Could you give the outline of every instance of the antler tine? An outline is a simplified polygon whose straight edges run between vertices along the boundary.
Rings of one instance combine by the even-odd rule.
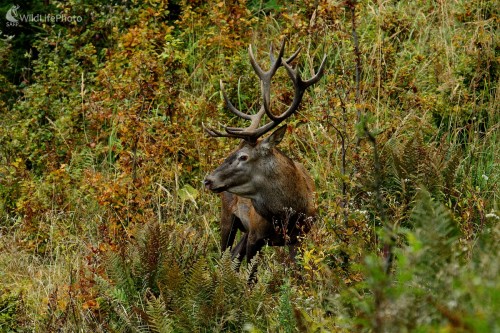
[[[263,103],[263,107],[266,111],[266,113],[270,113],[270,93],[271,79],[275,72],[275,71],[271,73],[271,69],[269,72],[270,75],[267,77],[265,77],[266,81],[262,81],[263,85],[262,86]],[[297,57],[301,50],[300,46],[289,58],[285,60],[281,59],[280,66],[284,63],[289,64]],[[271,62],[273,63],[272,67],[280,60],[275,60],[273,53],[273,47],[271,42],[270,52]],[[281,44],[280,57],[282,57],[282,52],[284,45],[284,39]],[[277,65],[276,70],[280,67]]]
[[[252,135],[248,135],[248,133],[239,131],[237,130],[243,130],[241,129],[229,127],[225,127],[226,133],[223,133],[212,128],[206,127],[204,123],[202,123],[202,126],[206,133],[211,137],[223,137],[234,138],[238,138],[251,141],[257,141],[255,140],[259,137],[255,137],[255,139],[252,139]]]
[[[220,79],[220,88],[227,107],[228,107],[229,110],[239,117],[240,117],[247,120],[251,120],[251,115],[246,114],[240,111],[232,104],[227,95],[225,91],[223,82]]]
[[[273,51],[273,44],[271,41],[270,46],[269,54],[271,63],[277,62],[276,61],[276,60],[273,53],[274,49]]]
[[[214,137],[229,137],[229,135],[224,133],[222,133],[216,130],[205,126],[205,125],[202,121],[202,126],[205,131],[209,136]]]
[[[283,39],[281,43],[279,54],[277,60],[272,53],[272,43],[271,46],[271,50],[270,55],[272,63],[268,71],[265,71],[260,67],[255,59],[251,45],[250,44],[248,50],[249,54],[250,62],[254,70],[259,77],[261,81],[265,82],[270,80],[277,70],[281,65],[281,61],[284,53],[285,40]]]
[[[240,117],[247,120],[251,120],[251,125],[246,129],[240,129],[226,126],[225,129],[226,133],[223,133],[212,128],[207,127],[203,122],[202,127],[209,136],[214,137],[223,137],[247,139],[255,141],[257,139],[249,139],[250,136],[244,131],[254,129],[258,127],[260,120],[265,112],[262,108],[258,113],[254,115],[250,115],[242,112],[237,109],[230,101],[225,91],[224,86],[222,80],[220,82],[220,86],[226,105],[231,112]]]
[[[326,62],[327,55],[325,54],[322,60],[322,62],[319,69],[318,70],[317,74],[310,79],[305,81],[304,83],[306,86],[307,87],[316,83],[320,80],[324,73],[324,70]]]
[[[270,48],[270,55],[271,63],[270,67],[268,71],[264,71],[257,63],[254,56],[251,45],[249,47],[249,55],[251,64],[261,81],[261,89],[263,101],[263,104],[269,106],[270,102],[271,79],[281,65],[282,59],[284,53],[285,39],[281,41],[280,49],[277,60],[274,57],[273,52],[272,42]]]
[[[271,112],[268,106],[264,104],[265,109],[268,116],[273,122],[278,122],[275,126],[287,118],[294,113],[295,113],[299,106],[302,99],[303,95],[308,87],[314,84],[320,80],[324,73],[324,69],[326,61],[326,55],[324,55],[323,59],[317,74],[310,79],[305,81],[302,80],[299,73],[297,69],[293,69],[287,62],[283,61],[282,63],[286,70],[289,76],[293,83],[295,91],[294,96],[292,103],[287,110],[280,115],[276,116]]]
[[[297,57],[301,50],[301,47],[299,47],[289,58],[284,61],[288,64],[289,64]],[[271,42],[270,47],[270,55],[271,63],[273,63],[276,61],[273,52],[273,45]]]
[[[289,58],[284,61],[288,64],[289,64],[297,57],[301,50],[301,46],[299,46],[299,47]]]

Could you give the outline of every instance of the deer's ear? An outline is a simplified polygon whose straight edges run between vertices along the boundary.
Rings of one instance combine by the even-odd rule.
[[[286,132],[287,126],[288,125],[283,125],[275,131],[268,137],[262,141],[261,146],[269,149],[273,148],[281,142]]]

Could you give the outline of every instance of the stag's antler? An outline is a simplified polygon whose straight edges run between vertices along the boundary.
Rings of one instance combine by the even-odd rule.
[[[280,50],[277,58],[274,59],[272,43],[270,49],[270,53],[271,65],[269,71],[264,71],[257,63],[253,54],[251,44],[248,50],[251,64],[254,70],[260,79],[261,83],[262,105],[258,113],[252,115],[242,112],[235,107],[229,100],[221,79],[220,86],[225,102],[230,111],[239,117],[251,121],[251,124],[245,128],[225,127],[226,134],[212,129],[204,127],[207,133],[213,137],[231,137],[240,138],[250,142],[256,142],[258,138],[274,128],[284,120],[292,115],[298,108],[306,89],[320,80],[324,72],[324,66],[326,62],[326,54],[324,57],[317,74],[310,79],[305,81],[301,79],[298,70],[292,68],[290,64],[297,56],[300,52],[300,48],[288,59],[283,59],[285,40],[281,42]],[[271,79],[274,75],[280,66],[284,66],[294,86],[294,99],[288,109],[279,116],[275,116],[270,109],[270,97]],[[259,126],[260,122],[265,113],[272,121],[260,127]]]

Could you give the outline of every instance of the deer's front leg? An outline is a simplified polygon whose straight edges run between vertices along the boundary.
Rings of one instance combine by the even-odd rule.
[[[247,242],[246,251],[247,262],[249,266],[252,260],[263,247],[265,245],[265,241],[255,232],[250,231]],[[257,265],[253,265],[249,277],[249,282],[256,282],[255,274],[257,270]]]
[[[221,219],[221,226],[220,224],[221,232],[221,252],[224,252],[227,248],[231,248],[234,242],[235,237],[238,230],[238,227],[241,223],[235,215],[231,214],[222,214]]]
[[[236,258],[238,261],[238,267],[241,262],[244,258],[246,254],[247,249],[248,233],[244,233],[241,237],[241,238],[237,245],[233,248],[231,252],[232,256],[232,259]]]

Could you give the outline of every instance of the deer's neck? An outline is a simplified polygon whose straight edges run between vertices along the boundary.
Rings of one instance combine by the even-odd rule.
[[[283,154],[278,152],[273,160],[262,168],[262,175],[257,179],[259,191],[251,198],[256,211],[262,216],[270,221],[277,219],[282,219],[287,216],[299,214],[306,215],[310,215],[311,213],[309,208],[314,204],[310,202],[313,196],[312,190],[307,181],[308,176],[303,167],[299,167],[293,161]]]

